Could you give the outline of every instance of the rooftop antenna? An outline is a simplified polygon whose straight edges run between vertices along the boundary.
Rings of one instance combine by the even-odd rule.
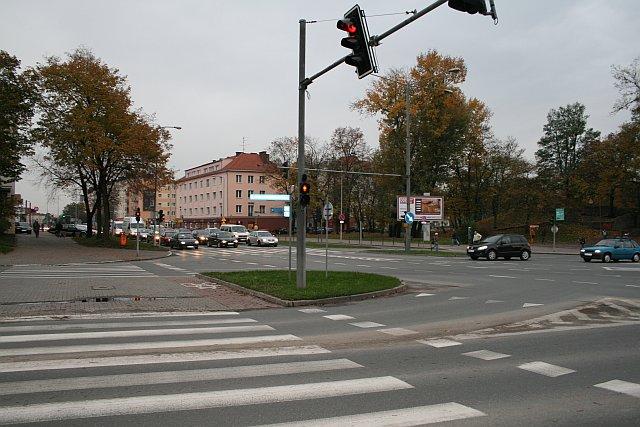
[[[246,139],[244,136],[242,139],[242,152],[244,153],[246,150]]]

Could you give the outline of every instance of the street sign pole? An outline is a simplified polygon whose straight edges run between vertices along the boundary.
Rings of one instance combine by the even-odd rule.
[[[292,204],[290,203],[288,227],[288,281],[290,284],[291,280],[292,260],[292,214],[291,210]]]
[[[325,216],[325,278],[328,278],[328,220],[329,216]]]
[[[139,235],[140,233],[139,220],[137,220],[136,240],[136,257],[139,258]]]

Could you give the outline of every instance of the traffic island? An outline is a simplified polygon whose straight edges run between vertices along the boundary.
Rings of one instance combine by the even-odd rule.
[[[307,271],[307,285],[305,289],[297,289],[295,282],[295,270],[291,275],[290,280],[288,270],[268,270],[266,271],[209,272],[198,274],[198,277],[265,300],[279,305],[291,307],[295,306],[333,304],[362,300],[386,296],[405,291],[408,287],[395,277],[368,273],[350,272],[328,272],[327,278],[324,271]]]

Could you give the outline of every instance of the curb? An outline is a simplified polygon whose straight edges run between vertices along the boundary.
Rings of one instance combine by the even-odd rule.
[[[317,305],[336,304],[354,301],[359,301],[392,295],[406,291],[409,287],[404,283],[394,288],[377,291],[361,294],[352,295],[311,300],[285,300],[265,293],[242,287],[242,286],[198,273],[194,276],[213,283],[226,286],[241,293],[259,298],[272,303],[287,307],[294,307],[312,305]]]
[[[142,258],[138,258],[129,260],[115,260],[93,261],[84,262],[58,263],[44,264],[40,263],[28,264],[0,264],[0,266],[4,267],[21,266],[57,266],[80,265],[94,265],[115,263],[132,262],[145,261],[165,258],[173,255],[172,251],[168,251],[161,255],[155,256],[151,256]]]

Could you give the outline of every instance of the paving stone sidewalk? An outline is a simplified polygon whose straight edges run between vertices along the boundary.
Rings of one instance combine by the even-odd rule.
[[[106,248],[98,248],[81,246],[68,237],[60,238],[48,232],[41,232],[37,239],[34,234],[17,234],[17,248],[7,254],[0,254],[0,265],[42,264],[49,265],[54,265],[72,263],[128,261],[137,260],[136,250],[130,250]],[[140,259],[160,258],[167,256],[168,251],[140,251]]]

